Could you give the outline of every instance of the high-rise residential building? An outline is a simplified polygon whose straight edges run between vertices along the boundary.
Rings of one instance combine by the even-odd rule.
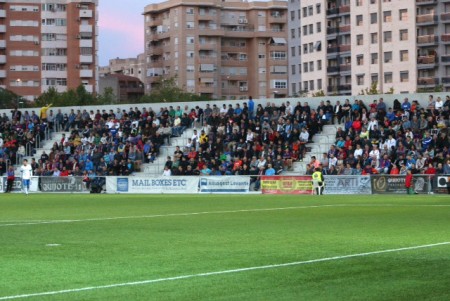
[[[250,95],[256,98],[284,97],[288,95],[287,32],[287,2],[283,1],[254,2],[223,0],[202,1],[170,0],[166,2],[145,6],[145,49],[147,66],[145,83],[147,92],[165,78],[176,77],[179,86],[193,93],[213,98],[242,99]]]
[[[450,91],[450,1],[442,0],[423,0],[407,1],[385,0],[313,0],[309,1],[289,0],[289,69],[290,95],[321,91],[329,95],[357,95],[376,82],[378,91],[400,93],[424,91],[439,89]]]
[[[95,92],[97,79],[97,12],[98,0],[0,0],[0,87],[11,91],[29,100],[33,100],[51,87],[55,87],[58,91],[63,92],[83,85],[88,92]]]

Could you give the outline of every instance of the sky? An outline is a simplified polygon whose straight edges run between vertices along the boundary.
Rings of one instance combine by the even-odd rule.
[[[109,60],[118,57],[122,58],[135,57],[144,51],[144,19],[142,14],[146,5],[154,3],[158,3],[163,1],[157,0],[99,0],[99,53],[99,66],[105,66],[109,64]]]

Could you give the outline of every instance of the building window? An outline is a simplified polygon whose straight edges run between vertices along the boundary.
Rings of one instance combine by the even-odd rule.
[[[294,75],[296,74],[296,65],[291,65],[291,74]]]
[[[308,63],[303,63],[303,72],[306,73],[308,72]]]
[[[370,16],[370,21],[371,19],[370,23],[372,24],[376,24],[377,22],[377,13],[371,13]]]
[[[377,83],[379,82],[378,75],[377,73],[373,73],[372,75],[371,73],[371,82],[372,84]]]
[[[409,60],[409,55],[408,50],[401,50],[400,53],[400,61],[404,62]]]
[[[385,43],[390,42],[392,42],[392,32],[390,31],[386,31],[382,34],[384,34],[384,41]]]
[[[371,33],[371,44],[377,44],[378,42],[378,33]]]
[[[294,39],[295,37],[295,29],[291,29],[291,38]]]
[[[322,90],[323,88],[322,83],[322,79],[318,79],[317,82],[317,88],[318,90]]]
[[[286,89],[287,87],[287,81],[279,80],[274,80],[273,83],[273,88],[278,89]]]
[[[385,72],[384,75],[384,83],[392,83],[393,79],[392,74],[392,72]]]
[[[383,14],[383,22],[387,23],[392,21],[392,15],[391,11],[384,11]]]
[[[308,29],[306,25],[305,25],[301,28],[303,28],[303,35],[307,35],[308,33]]]
[[[364,75],[357,75],[356,78],[357,85],[360,86],[364,85]]]
[[[363,0],[356,0],[356,6],[362,6],[363,4]]]
[[[296,91],[296,83],[291,83],[291,87],[292,93],[296,93],[297,89]]]
[[[372,53],[371,56],[371,64],[377,64],[378,62],[378,53]]]
[[[361,15],[357,15],[356,18],[356,25],[358,26],[362,26],[363,24],[363,16]]]
[[[317,4],[316,7],[316,14],[320,14],[321,12],[321,4]]]
[[[409,80],[409,72],[407,71],[400,71],[400,82],[408,82]]]
[[[311,16],[313,15],[313,6],[311,5],[312,6],[308,6],[308,15]]]
[[[187,9],[186,7],[186,14],[193,15],[194,13],[194,8],[192,8],[188,7]]]
[[[401,30],[399,32],[401,42],[402,41],[407,41],[408,39],[408,30],[406,29]]]
[[[186,37],[186,43],[189,44],[194,44],[195,40],[194,37]]]
[[[309,34],[313,34],[313,24],[310,24],[309,27]]]
[[[296,56],[295,50],[295,46],[294,46],[292,47],[291,48],[291,56],[294,57]]]
[[[364,64],[364,56],[362,55],[357,55],[356,58],[357,65],[360,66]]]
[[[189,29],[194,29],[195,27],[194,22],[186,22],[186,28]]]
[[[391,63],[392,61],[392,52],[390,51],[388,52],[384,52],[384,62],[387,63]]]
[[[399,12],[399,20],[402,21],[407,21],[408,19],[408,13],[407,9],[400,9]]]
[[[363,35],[361,34],[359,35],[357,35],[356,38],[357,45],[363,45]]]
[[[321,31],[321,25],[322,23],[321,22],[317,22],[316,25],[316,30],[319,34]]]
[[[276,60],[286,60],[286,52],[278,51],[273,51],[275,52],[271,52],[271,59]]]
[[[309,71],[312,72],[314,71],[314,61],[310,61],[312,62],[309,62]]]
[[[308,13],[307,11],[307,7],[303,7],[302,12],[303,12],[303,16],[304,18],[307,17]]]
[[[322,60],[318,60],[317,63],[317,70],[322,70]]]

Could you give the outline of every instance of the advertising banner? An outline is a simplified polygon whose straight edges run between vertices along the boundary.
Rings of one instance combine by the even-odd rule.
[[[18,193],[23,192],[22,189],[22,181],[21,177],[16,177],[13,184],[12,189],[12,193]],[[32,177],[32,178],[30,182],[30,192],[37,192],[38,190],[38,182],[39,178],[37,177]],[[0,193],[4,193],[6,191],[7,185],[7,177],[0,177]]]
[[[405,179],[405,175],[371,175],[372,194],[406,194]],[[413,175],[413,187],[415,192],[423,194],[427,194],[429,191],[429,180],[427,176],[419,175]]]
[[[433,186],[434,186],[434,192],[437,193],[442,193],[447,194],[448,192],[447,188],[450,187],[450,175],[443,175],[441,176],[436,176],[438,177],[434,180],[436,181]]]
[[[245,193],[249,192],[250,182],[250,177],[238,176],[221,176],[217,177],[200,177],[200,192],[203,193]]]
[[[159,194],[164,193],[171,194],[198,193],[199,179],[198,177],[126,177],[108,177],[107,180],[106,187],[108,193],[114,192],[121,193],[128,193]],[[112,184],[111,181],[115,181]]]
[[[312,194],[312,180],[311,176],[261,176],[261,190],[263,194]]]
[[[372,192],[370,176],[348,176],[340,175],[338,176],[324,176],[325,185],[323,194],[371,194]]]
[[[83,192],[88,192],[88,188],[87,188],[85,183],[82,181],[83,177],[40,177],[39,182],[39,187],[41,192],[50,193],[58,192],[61,193],[69,193],[74,192],[78,193]]]

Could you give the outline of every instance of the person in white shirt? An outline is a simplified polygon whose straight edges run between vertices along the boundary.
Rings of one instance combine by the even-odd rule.
[[[171,168],[170,170],[168,166],[165,166],[163,173],[163,176],[171,176]]]
[[[377,145],[373,145],[373,149],[369,152],[369,156],[373,158],[376,158],[377,162],[380,158],[380,153]]]
[[[23,161],[23,165],[20,167],[20,171],[22,179],[22,183],[23,189],[26,195],[28,195],[29,192],[30,182],[32,174],[32,169],[31,165],[28,165],[28,163],[27,159],[25,159]]]
[[[363,154],[363,150],[359,144],[356,147],[356,148],[354,152],[354,157],[357,158],[359,157],[357,156],[362,156]]]
[[[300,141],[303,142],[308,142],[309,140],[309,134],[306,128],[304,127],[303,127],[301,132],[299,136]]]

